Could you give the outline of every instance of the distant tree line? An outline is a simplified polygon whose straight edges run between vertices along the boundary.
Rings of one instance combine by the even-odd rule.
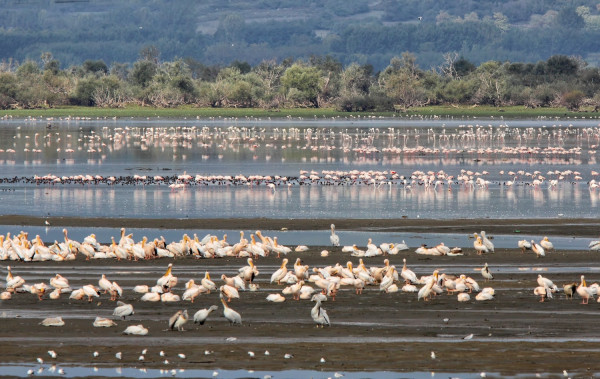
[[[545,60],[554,55],[582,56],[590,64],[600,66],[600,7],[595,0],[566,1],[562,0],[472,0],[450,1],[428,0],[355,0],[351,1],[335,0],[232,0],[228,1],[216,0],[79,0],[75,2],[52,0],[20,0],[3,2],[0,14],[0,60],[37,60],[42,52],[51,51],[64,67],[81,64],[88,59],[101,59],[105,62],[135,62],[139,49],[151,44],[160,49],[164,61],[187,57],[211,65],[229,65],[236,60],[244,60],[254,66],[266,59],[282,60],[288,57],[307,60],[312,55],[331,56],[346,66],[356,62],[361,65],[371,64],[376,71],[383,71],[393,57],[405,51],[414,53],[420,66],[428,69],[439,66],[445,53],[456,52],[477,64],[492,60],[530,62]]]
[[[478,66],[456,53],[444,54],[441,65],[435,69],[423,70],[418,66],[416,56],[408,52],[393,58],[385,69],[376,72],[371,65],[354,63],[344,66],[337,60],[329,56],[313,56],[306,60],[286,59],[282,61],[267,60],[253,66],[246,62],[236,61],[227,66],[207,65],[189,58],[162,62],[159,51],[154,45],[141,50],[139,59],[132,64],[116,63],[109,66],[101,60],[89,60],[62,70],[60,62],[47,52],[42,54],[39,61],[28,60],[20,64],[4,63],[0,66],[0,109],[54,107],[64,105],[75,105],[101,107],[123,107],[130,104],[158,107],[174,107],[187,104],[204,107],[250,107],[272,109],[291,107],[333,107],[345,111],[389,111],[434,104],[477,105],[524,105],[530,107],[565,106],[575,111],[585,104],[595,106],[600,103],[600,69],[588,66],[579,58],[557,55],[536,63],[522,63],[487,61]]]

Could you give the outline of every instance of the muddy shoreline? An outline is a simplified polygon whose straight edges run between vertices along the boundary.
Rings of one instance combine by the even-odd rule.
[[[56,272],[68,277],[73,288],[98,281],[101,273],[118,282],[125,290],[122,300],[134,305],[136,314],[112,328],[94,328],[91,324],[96,316],[110,317],[116,304],[105,294],[91,302],[62,299],[39,301],[36,296],[26,293],[14,295],[13,299],[0,302],[0,363],[35,363],[36,357],[62,365],[86,365],[102,367],[191,368],[204,369],[242,369],[275,371],[298,369],[331,371],[468,372],[494,372],[504,375],[543,373],[560,374],[565,370],[584,377],[600,371],[600,325],[597,321],[600,304],[594,301],[582,306],[579,297],[569,301],[561,292],[543,304],[533,293],[538,273],[548,276],[562,289],[562,284],[578,281],[580,273],[585,273],[589,284],[600,281],[600,255],[586,251],[557,251],[539,259],[531,252],[523,254],[517,249],[500,249],[494,254],[479,256],[467,248],[463,257],[422,257],[411,251],[387,257],[400,270],[403,257],[418,275],[429,275],[435,268],[454,276],[463,273],[476,279],[481,287],[490,286],[496,289],[495,300],[485,302],[471,301],[459,304],[455,295],[441,294],[428,302],[418,301],[415,293],[384,293],[376,286],[368,286],[362,295],[357,295],[352,288],[342,287],[334,302],[331,298],[323,304],[331,319],[332,327],[317,329],[309,314],[314,304],[307,300],[294,301],[288,295],[285,302],[277,304],[264,300],[269,293],[280,293],[285,285],[269,284],[269,279],[282,260],[275,257],[260,258],[256,263],[261,274],[255,279],[260,288],[255,292],[243,292],[228,304],[242,315],[243,326],[230,326],[223,316],[217,292],[202,295],[194,302],[144,303],[132,289],[135,284],[153,284],[163,273],[168,263],[174,263],[173,274],[180,278],[174,292],[181,295],[188,279],[199,281],[207,270],[218,286],[220,274],[233,275],[246,261],[237,258],[159,260],[139,262],[104,260],[61,262],[10,262],[13,272],[24,277],[28,283],[47,282]],[[358,260],[336,248],[312,245],[307,253],[289,253],[290,263],[299,257],[312,268]],[[167,319],[179,309],[188,309],[190,315],[213,304],[220,305],[203,326],[188,322],[183,332],[167,330]],[[148,335],[136,337],[121,335],[126,326],[141,323],[151,331]],[[62,316],[67,324],[63,327],[51,328],[38,325],[45,316]],[[496,277],[486,284],[478,270],[487,261]],[[382,266],[384,257],[364,259],[367,267]],[[55,350],[60,356],[51,360],[46,350]],[[142,363],[138,360],[143,348],[149,349]],[[320,251],[326,248],[332,253],[327,257],[320,257]],[[165,352],[170,363],[165,366],[160,350]],[[3,264],[0,271],[2,286],[6,271]],[[115,359],[116,352],[122,352],[122,360]],[[176,356],[185,353],[185,360]],[[92,357],[94,350],[101,355]],[[433,350],[437,359],[430,358]]]
[[[0,225],[44,226],[46,220],[54,227],[86,226],[91,228],[98,227],[125,227],[169,229],[244,229],[280,230],[284,228],[290,230],[328,230],[331,223],[335,223],[337,230],[377,231],[426,233],[470,233],[484,229],[489,234],[542,234],[550,236],[565,236],[596,237],[600,236],[600,219],[579,218],[575,219],[552,218],[544,219],[411,219],[407,218],[389,219],[270,219],[266,218],[180,219],[99,218],[59,217],[37,217],[17,215],[2,215],[0,219]]]

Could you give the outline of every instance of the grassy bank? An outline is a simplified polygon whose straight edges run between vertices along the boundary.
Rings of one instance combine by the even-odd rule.
[[[595,118],[600,117],[600,113],[591,111],[591,109],[578,112],[569,111],[564,108],[543,108],[531,109],[520,106],[504,107],[479,106],[475,107],[469,106],[456,107],[448,106],[432,106],[409,109],[405,112],[368,112],[356,113],[340,112],[330,108],[302,108],[274,110],[239,108],[201,108],[189,106],[174,108],[160,108],[131,106],[124,108],[68,107],[41,109],[21,109],[0,111],[0,117],[5,115],[14,118],[25,118],[29,117],[42,118],[76,117],[91,118],[123,118],[127,117],[140,118],[214,118],[218,117],[227,118],[241,118],[245,117],[256,118],[283,118],[287,117],[308,119],[319,118],[374,117],[429,117],[452,118],[486,118],[495,117],[533,119],[544,117],[551,118]]]

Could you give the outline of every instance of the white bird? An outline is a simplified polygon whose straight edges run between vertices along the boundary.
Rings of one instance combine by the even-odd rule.
[[[481,231],[480,236],[481,234],[482,243],[485,245],[489,252],[494,253],[494,245],[486,236],[486,235],[485,231]]]
[[[96,317],[94,322],[93,325],[95,327],[110,327],[118,325],[114,322],[114,321],[107,318],[100,317]]]
[[[540,256],[543,257],[545,256],[545,252],[544,248],[536,243],[532,240],[531,241],[531,246],[534,253],[536,253],[537,257],[539,258]]]
[[[321,304],[321,300],[318,296],[313,296],[312,301],[316,302],[315,306],[311,310],[311,316],[316,323],[318,327],[324,327],[325,325],[330,326],[330,321],[328,316],[326,310],[322,308]]]
[[[582,297],[582,303],[580,304],[588,304],[590,298],[592,298],[593,299],[595,294],[593,290],[589,287],[587,287],[585,280],[584,275],[581,275],[581,282],[579,286],[578,286],[576,290],[578,294],[578,295]]]
[[[333,224],[332,223],[330,227],[331,229],[330,241],[333,247],[334,246],[339,246],[340,244],[340,240],[338,235],[336,234],[335,233],[335,225]]]
[[[44,326],[54,326],[58,327],[66,325],[65,324],[61,317],[50,317],[52,318],[47,318],[43,320],[40,324]]]
[[[540,273],[537,278],[537,282],[539,286],[543,287],[547,287],[553,292],[554,292],[558,291],[558,287],[549,279],[545,277],[543,277]]]
[[[476,300],[479,301],[493,300],[494,299],[495,291],[494,289],[490,287],[485,287],[480,293],[476,295]]]
[[[144,326],[140,324],[138,325],[132,325],[127,327],[123,332],[123,334],[134,335],[147,335],[148,333],[148,329],[143,327]]]
[[[277,302],[275,303],[283,302],[285,301],[285,297],[277,293],[275,294],[269,294],[266,299],[267,301],[272,302]]]
[[[121,317],[124,321],[126,316],[129,316],[134,314],[133,305],[124,303],[125,302],[118,301],[117,303],[117,307],[114,309],[113,314],[114,316]]]
[[[218,306],[214,305],[213,305],[206,309],[202,309],[196,312],[193,317],[193,321],[198,324],[203,325],[210,314],[212,312],[218,309]]]
[[[229,321],[231,325],[240,324],[241,326],[242,322],[242,319],[240,314],[228,306],[223,297],[221,297],[221,301],[223,305],[224,308],[223,313],[224,317]]]
[[[122,352],[117,352],[115,355],[116,358],[118,359],[122,359]]]
[[[526,240],[522,240],[518,241],[518,246],[521,250],[523,254],[526,250],[531,250],[532,248],[532,247],[531,243]]]
[[[182,312],[181,310],[177,312],[169,319],[169,329],[173,330],[176,328],[180,331],[184,331],[183,326],[188,320],[188,314],[187,310],[183,310]]]
[[[403,262],[404,264],[401,273],[402,278],[404,278],[408,285],[409,284],[414,284],[418,283],[418,280],[416,274],[411,270],[407,268],[406,262],[406,258],[403,258]]]
[[[489,269],[488,265],[487,261],[481,271],[482,276],[486,279],[486,281],[493,279],[493,276]]]
[[[551,243],[546,235],[540,242],[540,244],[545,250],[546,251],[550,251],[554,249],[552,242]]]

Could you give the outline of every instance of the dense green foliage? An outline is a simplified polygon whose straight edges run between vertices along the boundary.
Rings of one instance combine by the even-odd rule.
[[[436,70],[424,70],[419,67],[416,56],[407,52],[391,59],[385,70],[376,73],[371,65],[351,64],[345,67],[338,61],[329,56],[324,57],[314,56],[307,60],[264,61],[253,66],[246,62],[236,61],[226,67],[215,65],[210,66],[191,59],[160,62],[158,48],[148,47],[141,50],[140,58],[131,65],[117,63],[110,66],[101,60],[87,60],[79,66],[75,65],[61,71],[60,63],[48,52],[42,54],[39,61],[29,60],[19,65],[5,65],[0,68],[0,109],[43,109],[73,105],[115,109],[133,106],[151,106],[157,108],[170,108],[186,106],[221,108],[261,108],[267,110],[279,110],[283,108],[335,108],[340,111],[353,112],[375,111],[379,112],[400,111],[428,105],[457,105],[500,106],[520,105],[532,108],[545,107],[564,107],[570,110],[579,110],[583,105],[596,108],[600,103],[600,69],[588,66],[579,59],[558,54],[538,63],[520,63],[489,61],[477,65],[456,54],[444,54],[444,63]]]
[[[38,59],[43,52],[50,51],[63,68],[98,59],[112,66],[114,62],[134,63],[138,58],[138,52],[144,47],[155,46],[160,53],[156,60],[173,61],[179,58],[196,60],[210,66],[217,64],[227,66],[236,60],[258,65],[264,60],[307,59],[312,55],[331,56],[346,66],[356,62],[361,65],[370,64],[378,71],[384,69],[393,57],[406,50],[415,54],[419,65],[428,69],[442,65],[444,53],[456,53],[477,64],[491,60],[529,62],[545,60],[554,55],[579,56],[592,65],[600,64],[600,12],[596,2],[589,0],[568,1],[560,0],[470,0],[452,1],[426,0],[385,0],[377,2],[362,0],[251,1],[247,0],[176,0],[17,0],[4,2],[0,14],[0,60],[21,62]]]

